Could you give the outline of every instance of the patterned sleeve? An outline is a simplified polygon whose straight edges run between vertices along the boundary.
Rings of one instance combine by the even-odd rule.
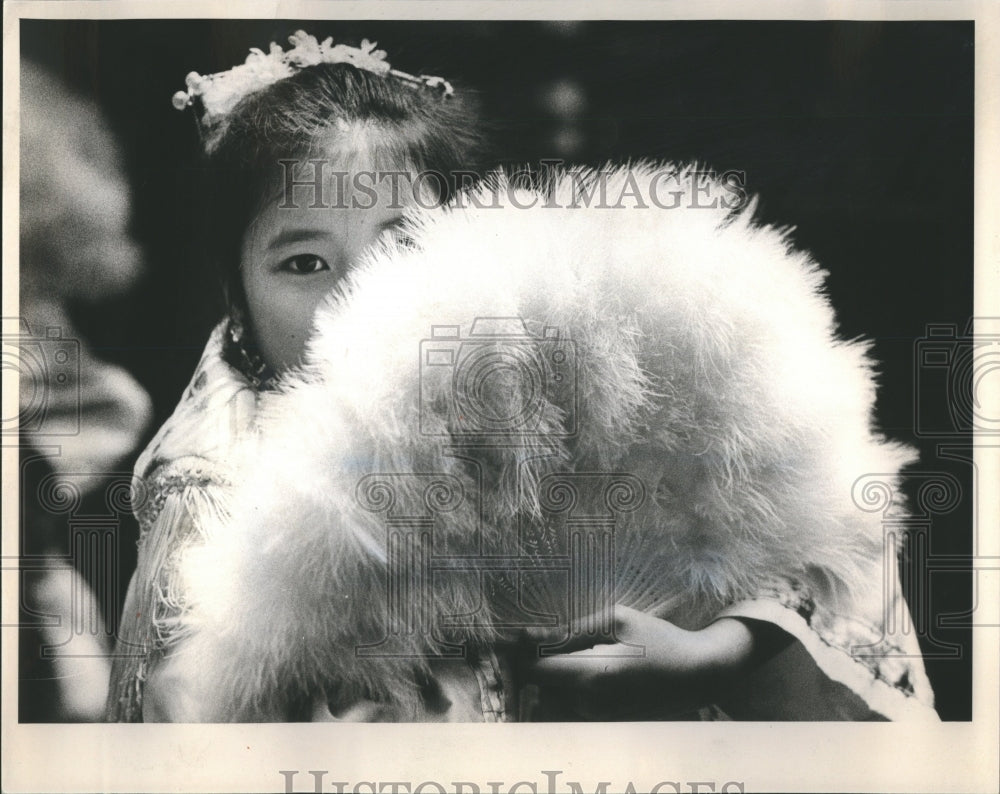
[[[178,672],[177,658],[170,656],[190,629],[185,623],[185,600],[178,571],[179,561],[186,548],[202,539],[207,528],[229,518],[228,498],[234,476],[230,464],[235,448],[253,434],[257,393],[247,379],[226,363],[222,354],[226,327],[225,320],[214,329],[189,384],[175,410],[137,461],[135,509],[141,530],[138,563],[128,591],[112,669],[107,716],[112,721],[142,721],[145,705],[150,706],[149,680],[166,681],[168,668],[172,674]],[[169,698],[154,695],[161,708],[156,709],[158,719],[174,718]],[[183,676],[171,675],[178,704],[183,700]]]
[[[889,575],[884,589],[880,586],[847,601],[824,596],[822,586],[802,578],[789,577],[771,580],[751,597],[727,607],[719,616],[764,621],[777,626],[797,640],[748,675],[723,707],[731,718],[766,720],[940,720],[933,706],[933,693],[924,668],[916,635],[909,621],[909,613],[896,579]],[[882,585],[883,576],[873,577]]]
[[[156,665],[162,663],[164,655],[183,640],[185,602],[177,571],[177,563],[186,547],[201,540],[206,520],[216,521],[227,514],[225,503],[226,484],[203,474],[183,462],[158,470],[145,484],[145,491],[153,495],[139,512],[141,535],[137,568],[128,589],[112,667],[107,717],[111,721],[142,721],[147,679]]]

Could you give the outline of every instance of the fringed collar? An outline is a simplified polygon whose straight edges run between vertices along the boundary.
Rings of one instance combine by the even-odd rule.
[[[137,461],[134,472],[135,478],[145,491],[139,501],[151,508],[161,500],[156,483],[188,478],[219,483],[228,482],[232,475],[230,462],[237,446],[256,434],[259,389],[244,375],[226,361],[223,356],[224,342],[228,321],[223,320],[213,330],[197,367],[173,414],[163,425]],[[140,508],[136,510],[142,524],[144,517]]]

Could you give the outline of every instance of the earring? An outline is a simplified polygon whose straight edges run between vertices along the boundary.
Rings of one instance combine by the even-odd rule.
[[[241,309],[235,306],[230,311],[226,332],[223,355],[226,361],[245,377],[253,388],[258,390],[266,386],[273,374],[263,358],[252,335],[248,329]]]

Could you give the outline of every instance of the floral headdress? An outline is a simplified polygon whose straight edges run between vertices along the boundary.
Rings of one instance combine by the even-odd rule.
[[[444,78],[427,75],[413,75],[391,68],[384,50],[375,49],[376,43],[364,39],[358,48],[342,44],[334,45],[332,36],[319,43],[315,37],[300,30],[288,37],[292,48],[286,51],[273,41],[267,53],[253,47],[244,64],[238,65],[227,71],[204,76],[192,71],[186,78],[187,90],[174,93],[173,104],[179,111],[195,104],[200,134],[206,151],[211,153],[225,132],[228,114],[241,99],[274,83],[291,76],[306,67],[324,63],[347,63],[375,74],[390,76],[417,87],[427,87],[440,90],[446,98],[454,93],[452,86]]]

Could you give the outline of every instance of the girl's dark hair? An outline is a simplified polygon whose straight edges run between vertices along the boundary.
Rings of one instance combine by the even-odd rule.
[[[386,162],[435,172],[443,177],[423,181],[444,188],[443,202],[482,166],[482,141],[471,92],[459,89],[449,97],[436,88],[409,84],[389,75],[378,75],[344,63],[312,65],[241,100],[229,115],[226,130],[207,159],[201,195],[209,204],[201,214],[208,224],[205,236],[206,252],[220,277],[227,309],[246,312],[240,273],[240,248],[245,230],[259,209],[265,189],[273,181],[279,159],[305,160],[336,140],[337,131],[346,125],[365,124],[374,127],[376,156]]]

